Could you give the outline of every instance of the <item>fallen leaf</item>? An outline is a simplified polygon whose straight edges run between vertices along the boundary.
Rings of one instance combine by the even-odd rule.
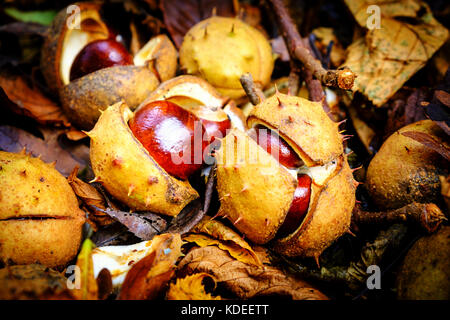
[[[85,239],[83,243],[79,254],[77,258],[76,266],[79,267],[80,273],[80,277],[79,288],[73,289],[73,295],[79,300],[98,300],[98,287],[97,282],[94,275],[94,270],[93,266],[92,251],[95,246],[93,242],[89,239]]]
[[[428,134],[423,132],[413,131],[406,131],[401,134],[405,136],[413,139],[443,156],[446,160],[450,161],[450,150],[449,146],[436,140],[434,137]]]
[[[181,276],[198,273],[207,273],[213,276],[219,284],[234,294],[240,299],[248,299],[263,296],[286,296],[298,300],[324,300],[328,299],[326,296],[306,282],[285,274],[278,268],[271,266],[258,266],[246,264],[233,258],[225,251],[215,246],[206,246],[208,247],[194,248],[188,252],[184,258],[179,263],[178,268]]]
[[[212,16],[214,9],[218,16],[223,16],[234,17],[238,11],[238,1],[228,0],[161,0],[160,5],[163,14],[164,22],[177,48],[180,48],[184,36],[190,28],[199,22]]]
[[[211,245],[216,245],[220,248],[227,251],[234,258],[245,263],[261,266],[262,264],[258,257],[249,244],[236,232],[219,221],[206,216],[193,228],[192,233],[183,237],[183,240],[189,242],[195,242],[198,246],[205,247]]]
[[[16,75],[12,75],[0,74],[0,85],[7,97],[12,103],[7,105],[14,106],[11,108],[13,112],[30,117],[42,124],[57,124],[67,127],[71,126],[67,118],[64,114],[60,106],[42,94],[42,93],[38,88],[29,86],[23,77]]]
[[[202,205],[201,202],[197,199],[188,204],[171,222],[169,227],[165,232],[172,233],[176,233],[183,234],[189,232],[203,217],[206,213],[201,209]]]
[[[119,300],[147,300],[157,298],[165,288],[175,272],[175,264],[181,254],[181,238],[179,234],[163,234],[152,239],[152,247],[154,248],[151,253],[138,262],[128,271],[118,297]]]
[[[109,208],[103,209],[95,206],[91,206],[96,210],[107,214],[128,228],[129,231],[142,240],[150,240],[156,235],[165,230],[167,225],[166,221],[158,215],[150,212],[142,212],[138,213],[126,212],[114,209]]]
[[[77,196],[89,210],[89,214],[88,216],[89,222],[98,228],[97,226],[105,226],[110,224],[114,222],[114,220],[107,213],[94,209],[95,206],[102,209],[106,209],[105,200],[101,193],[93,186],[83,181],[77,177],[79,167],[75,167],[67,179],[69,184]]]
[[[209,293],[206,292],[203,283],[204,279],[211,279],[215,286],[215,281],[213,277],[206,273],[195,273],[195,274],[187,276],[183,278],[178,278],[176,283],[170,285],[169,291],[166,296],[167,300],[221,300],[220,296],[213,296]]]
[[[414,74],[425,65],[428,60],[445,42],[448,36],[448,30],[439,23],[433,16],[428,6],[423,2],[416,0],[394,1],[380,3],[373,0],[346,0],[345,2],[357,21],[362,27],[366,27],[370,14],[366,12],[369,5],[377,5],[381,10],[380,27],[367,31],[365,37],[357,40],[347,48],[348,55],[343,65],[349,68],[358,75],[352,90],[361,92],[377,106],[381,106]]]
[[[4,151],[17,153],[25,148],[29,152],[35,157],[40,156],[44,162],[49,163],[56,161],[55,168],[64,176],[69,176],[74,167],[78,166],[83,169],[88,167],[89,162],[89,148],[83,144],[78,143],[70,144],[65,144],[60,137],[63,133],[63,130],[53,130],[46,128],[39,128],[44,136],[44,140],[33,135],[21,129],[6,125],[0,126],[0,149]]]

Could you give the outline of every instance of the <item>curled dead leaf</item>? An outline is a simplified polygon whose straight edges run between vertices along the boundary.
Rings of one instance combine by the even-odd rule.
[[[234,258],[245,263],[258,266],[262,266],[262,264],[258,257],[249,244],[236,232],[221,222],[206,216],[193,228],[191,235],[189,234],[183,237],[184,241],[197,243],[196,244],[201,247],[205,247],[211,245],[216,245],[223,250],[225,250]]]
[[[12,104],[8,104],[14,113],[30,117],[42,124],[57,124],[67,127],[71,126],[67,118],[64,114],[60,106],[45,96],[38,88],[30,86],[23,77],[16,75],[8,75],[2,74],[0,77],[0,86]]]
[[[92,225],[96,226],[103,226],[111,224],[114,220],[107,214],[101,211],[93,209],[94,207],[98,207],[102,209],[106,209],[105,200],[100,192],[93,186],[83,181],[77,177],[79,167],[77,165],[71,173],[67,179],[69,184],[77,196],[89,210],[89,214],[88,218]]]
[[[191,249],[181,261],[178,266],[181,275],[185,275],[197,273],[207,273],[213,276],[218,283],[238,297],[240,299],[245,299],[254,298],[262,296],[286,296],[298,300],[324,300],[328,299],[325,295],[307,283],[285,274],[278,268],[271,266],[260,267],[247,264],[235,259],[226,252],[215,246],[209,246]]]

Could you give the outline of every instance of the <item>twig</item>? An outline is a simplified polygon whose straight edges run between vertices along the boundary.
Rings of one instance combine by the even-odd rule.
[[[240,77],[240,82],[250,101],[253,105],[257,105],[258,104],[265,99],[264,93],[262,91],[254,82],[251,74],[250,73],[246,73]]]
[[[442,222],[447,219],[438,206],[432,203],[428,203],[426,204],[413,202],[401,208],[379,212],[373,212],[363,211],[358,205],[354,208],[352,216],[352,224],[357,226],[365,224],[379,224],[405,222],[414,222],[419,224],[426,232],[431,233],[437,230],[437,229]]]
[[[291,55],[291,58],[296,58],[302,63],[305,68],[311,71],[313,76],[326,86],[332,86],[347,90],[352,88],[356,76],[350,69],[334,70],[328,70],[324,69],[321,62],[317,59],[313,57],[309,49],[305,45],[282,0],[267,0],[268,3],[275,14],[278,23]]]

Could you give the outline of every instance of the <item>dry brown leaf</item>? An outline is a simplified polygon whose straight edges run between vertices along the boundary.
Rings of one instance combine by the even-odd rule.
[[[219,221],[206,216],[193,228],[193,229],[191,234],[185,236],[182,240],[189,242],[193,242],[202,247],[212,245],[216,245],[220,248],[229,252],[230,255],[242,262],[259,266],[263,265],[250,245],[236,232]]]
[[[181,253],[181,238],[179,234],[163,234],[154,237],[152,241],[152,250],[150,254],[145,257],[138,262],[128,271],[118,297],[119,300],[146,300],[153,299],[159,296],[166,287],[169,281],[174,276],[175,264]]]
[[[0,84],[9,100],[14,103],[9,105],[13,107],[12,110],[16,113],[30,117],[42,124],[57,124],[69,127],[70,123],[64,114],[60,106],[42,94],[42,93],[38,88],[29,86],[23,77],[16,75],[10,75],[2,74],[0,77]]]
[[[94,226],[103,226],[111,224],[114,220],[107,214],[103,212],[98,210],[92,209],[92,205],[93,206],[103,209],[106,209],[105,200],[100,192],[93,186],[83,181],[77,177],[79,167],[77,165],[71,173],[67,179],[69,184],[77,196],[89,209],[89,215],[88,219],[91,221]]]
[[[92,256],[92,251],[95,246],[93,242],[89,239],[87,239],[83,242],[81,250],[77,258],[77,262],[76,264],[80,271],[80,287],[73,290],[73,295],[79,300],[98,300],[98,285],[94,275],[93,261]]]
[[[287,296],[293,299],[300,300],[323,300],[328,299],[325,295],[307,283],[285,274],[279,269],[272,266],[268,266],[260,267],[253,265],[246,264],[231,257],[226,251],[222,250],[215,246],[207,246],[209,247],[193,248],[180,262],[178,267],[181,274],[207,273],[213,276],[217,282],[237,296],[240,299],[247,299],[262,296]]]
[[[171,285],[167,294],[166,297],[169,300],[221,300],[220,296],[213,296],[209,293],[206,292],[203,283],[204,279],[211,279],[215,283],[215,279],[210,275],[206,273],[197,273],[192,275],[177,279],[176,283],[172,284]]]
[[[360,38],[348,47],[348,56],[343,65],[349,68],[358,75],[353,86],[353,91],[360,91],[377,106],[381,106],[414,74],[421,69],[437,50],[444,44],[448,37],[448,30],[435,20],[428,6],[424,3],[417,0],[391,1],[378,2],[374,0],[345,0],[347,5],[357,21],[362,27],[366,27],[370,13],[366,13],[369,5],[377,5],[381,12],[380,27],[368,31],[364,38]],[[410,20],[414,18],[414,23],[407,22],[401,17],[406,17]]]
[[[63,130],[52,130],[48,128],[39,128],[44,137],[44,140],[37,137],[21,129],[11,126],[5,125],[0,127],[0,149],[9,152],[19,152],[24,148],[34,156],[40,156],[43,161],[47,163],[56,162],[55,167],[61,174],[67,177],[72,171],[74,167],[78,166],[85,169],[89,162],[89,148],[83,144],[77,144],[67,145],[60,141],[59,137],[63,134]]]

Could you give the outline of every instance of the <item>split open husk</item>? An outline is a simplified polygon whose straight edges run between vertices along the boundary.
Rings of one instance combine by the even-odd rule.
[[[100,182],[105,187],[109,193],[132,209],[142,211],[146,210],[175,217],[186,205],[199,196],[196,190],[192,188],[188,181],[181,181],[169,175],[150,155],[141,143],[136,139],[128,126],[128,122],[134,115],[128,106],[122,101],[111,106],[103,112],[95,126],[88,134],[91,139],[90,157],[93,170],[96,176],[95,180]]]
[[[293,149],[306,164],[294,171],[281,166],[275,159],[248,136],[251,132],[235,132],[226,136],[222,141],[222,148],[217,151],[217,177],[218,191],[221,203],[220,214],[227,216],[242,233],[253,242],[261,244],[270,242],[274,249],[283,254],[290,256],[318,257],[328,246],[345,232],[349,230],[352,210],[355,202],[355,191],[358,184],[354,179],[342,147],[342,138],[338,131],[338,124],[331,121],[323,110],[321,104],[308,101],[301,98],[278,93],[254,107],[247,120],[249,128],[262,125],[277,132]],[[290,208],[297,182],[296,177],[297,173],[308,174],[312,180],[310,201],[308,211],[302,222],[292,234],[279,239],[275,233],[281,226]],[[248,149],[238,147],[241,140],[254,147],[254,153],[248,153]],[[265,163],[261,166],[253,157],[257,157]],[[227,165],[236,161],[237,165]]]
[[[80,24],[74,25],[75,17],[66,9],[61,10],[54,20],[49,30],[41,52],[41,69],[49,87],[60,99],[64,110],[67,114],[70,121],[80,128],[87,130],[92,129],[102,110],[121,100],[125,101],[130,108],[134,109],[158,86],[160,82],[171,78],[175,75],[177,67],[177,51],[167,36],[160,35],[151,39],[134,57],[134,65],[120,66],[115,66],[98,70],[75,80],[70,82],[70,71],[77,54],[88,44],[93,41],[106,39],[110,38],[110,33],[100,14],[101,10],[100,3],[76,3],[79,9]]]

